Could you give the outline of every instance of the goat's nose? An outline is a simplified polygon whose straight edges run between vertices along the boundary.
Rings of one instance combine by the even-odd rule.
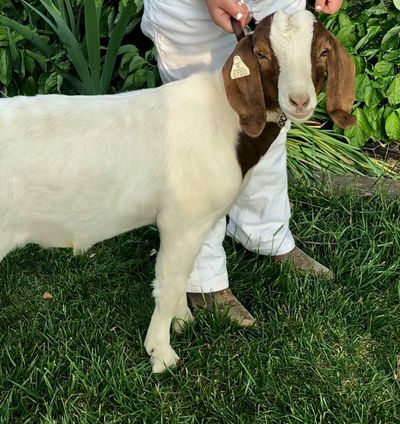
[[[310,97],[306,94],[290,94],[289,97],[290,104],[296,107],[297,109],[302,110],[307,107],[310,102]]]

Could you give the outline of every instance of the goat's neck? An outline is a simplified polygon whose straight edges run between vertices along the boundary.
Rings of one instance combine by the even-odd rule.
[[[230,104],[227,97],[223,80],[222,74],[218,72],[214,74],[215,82],[215,87],[217,91],[217,96],[221,102],[221,106],[219,112],[219,120],[223,122],[235,122],[235,134],[232,140],[235,145],[235,150],[237,157],[238,163],[241,169],[243,178],[245,178],[246,174],[258,163],[262,156],[266,153],[273,142],[279,134],[281,128],[277,125],[272,125],[278,123],[282,113],[281,109],[267,112],[267,123],[262,133],[257,138],[252,138],[243,133],[239,121],[239,117]]]

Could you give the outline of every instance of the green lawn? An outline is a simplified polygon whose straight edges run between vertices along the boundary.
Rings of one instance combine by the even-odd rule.
[[[172,343],[181,357],[179,368],[159,376],[150,375],[151,368],[142,344],[152,311],[151,286],[158,236],[153,228],[143,229],[97,245],[85,255],[76,257],[68,250],[42,250],[35,246],[13,252],[0,265],[0,423],[114,423],[385,423],[400,423],[400,203],[380,196],[361,199],[347,194],[339,195],[317,188],[298,186],[291,188],[294,213],[292,228],[300,246],[334,270],[337,278],[330,282],[304,278],[266,258],[249,253],[230,240],[226,241],[232,288],[257,319],[257,327],[241,331],[219,314],[201,313],[183,334],[173,336]],[[53,294],[53,300],[45,302],[41,297],[46,290]]]

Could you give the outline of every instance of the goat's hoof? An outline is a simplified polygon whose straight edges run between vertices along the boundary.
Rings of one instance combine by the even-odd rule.
[[[177,355],[173,349],[169,345],[168,349],[162,350],[161,349],[153,350],[150,360],[152,365],[152,373],[160,373],[164,372],[168,368],[175,367],[179,359],[178,355]]]
[[[175,332],[180,333],[182,332],[186,325],[188,323],[193,320],[193,316],[189,308],[187,308],[187,311],[183,315],[178,317],[178,316],[174,318],[173,323],[173,328]]]

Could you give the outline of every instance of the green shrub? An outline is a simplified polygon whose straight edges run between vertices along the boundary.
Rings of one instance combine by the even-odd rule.
[[[0,1],[0,93],[4,96],[13,96],[17,94],[33,95],[39,91],[39,81],[43,82],[43,76],[48,68],[47,58],[33,45],[29,36],[36,37],[45,49],[47,45],[45,39],[41,40],[33,26],[28,24],[28,15],[22,5],[16,6],[8,1]],[[10,27],[4,24],[4,22],[15,22],[20,26],[21,32],[16,32]]]
[[[15,5],[22,13],[9,16],[10,8],[8,4],[1,8],[0,23],[0,40],[4,38],[4,44],[0,52],[0,84],[4,95],[47,93],[58,92],[73,94],[101,94],[154,86],[159,79],[151,49],[142,55],[138,48],[127,40],[140,21],[140,15],[143,5],[141,0],[129,0],[105,6],[102,1],[87,0],[83,2],[70,0],[39,0],[35,2],[24,2]],[[36,61],[40,66],[39,70],[31,61]],[[29,67],[24,63],[28,61]]]
[[[350,0],[342,6],[341,12],[334,15],[321,17],[328,29],[335,33],[342,43],[354,57],[356,63],[357,75],[356,103],[354,113],[358,119],[357,125],[350,129],[345,130],[344,133],[353,145],[361,147],[370,139],[386,142],[400,139],[400,12],[400,0],[381,1],[378,5],[375,0],[367,0],[362,2],[358,0]]]

